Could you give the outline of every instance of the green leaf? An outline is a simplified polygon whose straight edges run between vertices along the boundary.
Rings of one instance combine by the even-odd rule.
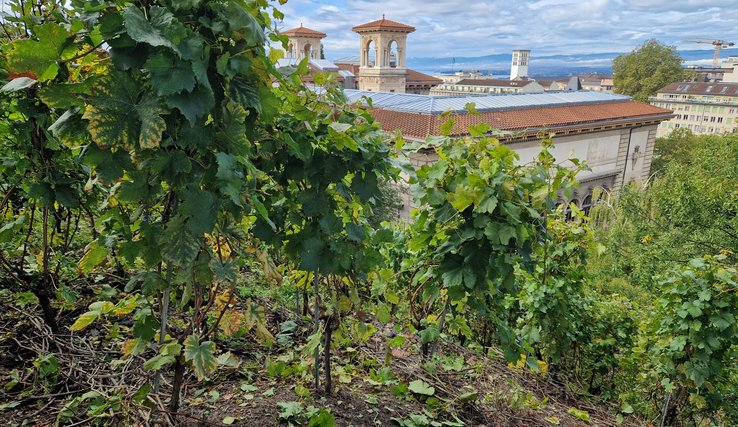
[[[303,408],[302,404],[298,402],[291,401],[289,402],[278,402],[277,405],[279,409],[279,418],[285,420],[298,416],[303,412]]]
[[[178,37],[174,37],[175,31],[180,29],[181,25],[172,14],[162,7],[154,6],[149,9],[151,20],[147,20],[142,11],[137,6],[131,6],[123,10],[124,24],[128,35],[135,41],[157,47],[167,47],[177,52],[176,44],[180,41]]]
[[[236,420],[237,419],[231,416],[227,416],[223,418],[222,423],[226,425],[230,425],[234,423]]]
[[[185,340],[185,349],[184,354],[186,360],[192,363],[193,369],[199,381],[201,381],[216,370],[218,364],[218,360],[214,355],[216,347],[215,342],[207,341],[200,343],[199,338],[195,335],[190,335]]]
[[[572,407],[570,407],[567,412],[570,415],[580,420],[584,421],[588,423],[590,420],[590,416],[588,412],[583,410],[580,410],[576,408]]]
[[[18,407],[21,403],[21,401],[11,401],[0,404],[0,411],[4,411]]]
[[[162,256],[166,259],[181,264],[186,264],[194,260],[199,252],[200,248],[199,241],[192,236],[185,228],[184,224],[184,217],[178,216],[170,221],[162,238],[161,245]]]
[[[179,213],[188,217],[187,224],[188,229],[193,233],[198,234],[211,232],[214,227],[218,212],[215,195],[209,191],[198,189],[187,190],[183,194],[183,201],[180,206]]]
[[[24,74],[29,73],[35,75],[40,82],[51,80],[55,78],[59,70],[58,62],[69,36],[67,30],[61,25],[53,22],[33,27],[34,34],[37,40],[20,40],[13,43],[13,48],[8,57],[8,70],[16,74]]]
[[[320,409],[317,413],[311,416],[308,422],[308,427],[335,427],[335,416],[328,411],[324,409]]]
[[[175,360],[174,356],[158,354],[158,355],[154,356],[146,361],[143,365],[144,370],[155,371],[159,370],[165,366],[172,364]]]
[[[429,384],[422,380],[415,380],[409,383],[408,388],[411,392],[422,395],[429,396],[433,396],[435,393],[435,388]]]
[[[30,88],[36,84],[37,80],[31,78],[25,77],[20,77],[12,80],[1,88],[0,89],[1,92],[13,92]]]
[[[189,63],[178,59],[172,55],[160,52],[148,58],[144,66],[150,73],[152,84],[160,96],[167,96],[183,92],[191,92],[195,88],[196,80],[192,65]]]
[[[184,92],[172,95],[166,98],[166,103],[168,107],[178,109],[192,125],[196,124],[198,119],[205,116],[215,106],[215,99],[212,90],[198,83],[191,92]]]

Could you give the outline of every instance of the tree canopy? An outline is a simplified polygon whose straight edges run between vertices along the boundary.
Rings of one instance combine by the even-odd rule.
[[[631,96],[638,101],[644,102],[659,89],[668,84],[683,80],[686,75],[682,67],[683,60],[677,52],[675,47],[660,44],[656,39],[650,39],[630,53],[620,55],[613,60],[614,84],[615,92]]]

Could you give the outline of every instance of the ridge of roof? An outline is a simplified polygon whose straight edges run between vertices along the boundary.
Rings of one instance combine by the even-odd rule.
[[[412,32],[416,30],[416,28],[412,26],[404,24],[394,21],[386,19],[385,20],[384,15],[382,19],[363,24],[358,25],[353,27],[352,31],[356,32],[374,30],[379,29],[396,30],[406,32]]]
[[[289,36],[306,36],[311,37],[309,36],[325,38],[326,34],[322,32],[318,31],[305,27],[301,23],[300,27],[298,27],[281,32],[281,34]]]

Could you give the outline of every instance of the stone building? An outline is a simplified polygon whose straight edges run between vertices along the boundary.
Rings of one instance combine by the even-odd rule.
[[[352,30],[360,35],[360,59],[358,81],[358,88],[363,91],[404,93],[406,89],[407,72],[406,65],[406,51],[408,34],[415,31],[415,27],[386,19],[383,15],[382,19],[353,27]]]
[[[672,119],[661,123],[658,130],[658,137],[666,136],[676,129],[686,128],[696,134],[719,134],[727,132],[732,133],[738,132],[738,83],[706,83],[682,82],[668,85],[657,92],[656,96],[650,98],[649,102],[655,106],[672,110],[674,114]]]
[[[321,59],[320,53],[321,49],[321,40],[326,37],[325,33],[304,27],[303,28],[302,23],[299,27],[284,31],[280,34],[287,35],[289,39],[287,55],[287,59],[296,60],[298,61],[306,57],[315,60]]]
[[[568,92],[510,95],[453,97],[438,97],[403,94],[380,94],[362,91],[346,91],[349,100],[359,102],[365,96],[372,99],[373,108],[370,112],[385,130],[392,132],[399,130],[408,141],[425,141],[427,137],[440,134],[440,126],[450,118],[441,114],[448,111],[455,122],[450,136],[461,137],[468,135],[468,127],[484,122],[505,133],[498,136],[501,141],[512,148],[520,157],[521,165],[530,162],[540,152],[540,132],[553,132],[555,148],[553,153],[559,162],[574,158],[586,161],[591,170],[579,174],[580,188],[572,198],[561,203],[572,202],[586,209],[592,204],[592,193],[595,188],[617,189],[629,182],[641,183],[648,180],[658,124],[673,117],[670,110],[632,101],[629,97],[599,92]],[[437,160],[433,147],[429,144],[426,149],[412,155],[411,159],[416,167]],[[406,194],[404,216],[408,215],[412,205],[410,196]],[[479,114],[469,114],[464,107],[473,102]]]

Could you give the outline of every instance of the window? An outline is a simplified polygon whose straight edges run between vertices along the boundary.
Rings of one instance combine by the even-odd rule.
[[[723,122],[723,118],[722,117],[718,117],[717,119],[717,123],[721,123]]]

